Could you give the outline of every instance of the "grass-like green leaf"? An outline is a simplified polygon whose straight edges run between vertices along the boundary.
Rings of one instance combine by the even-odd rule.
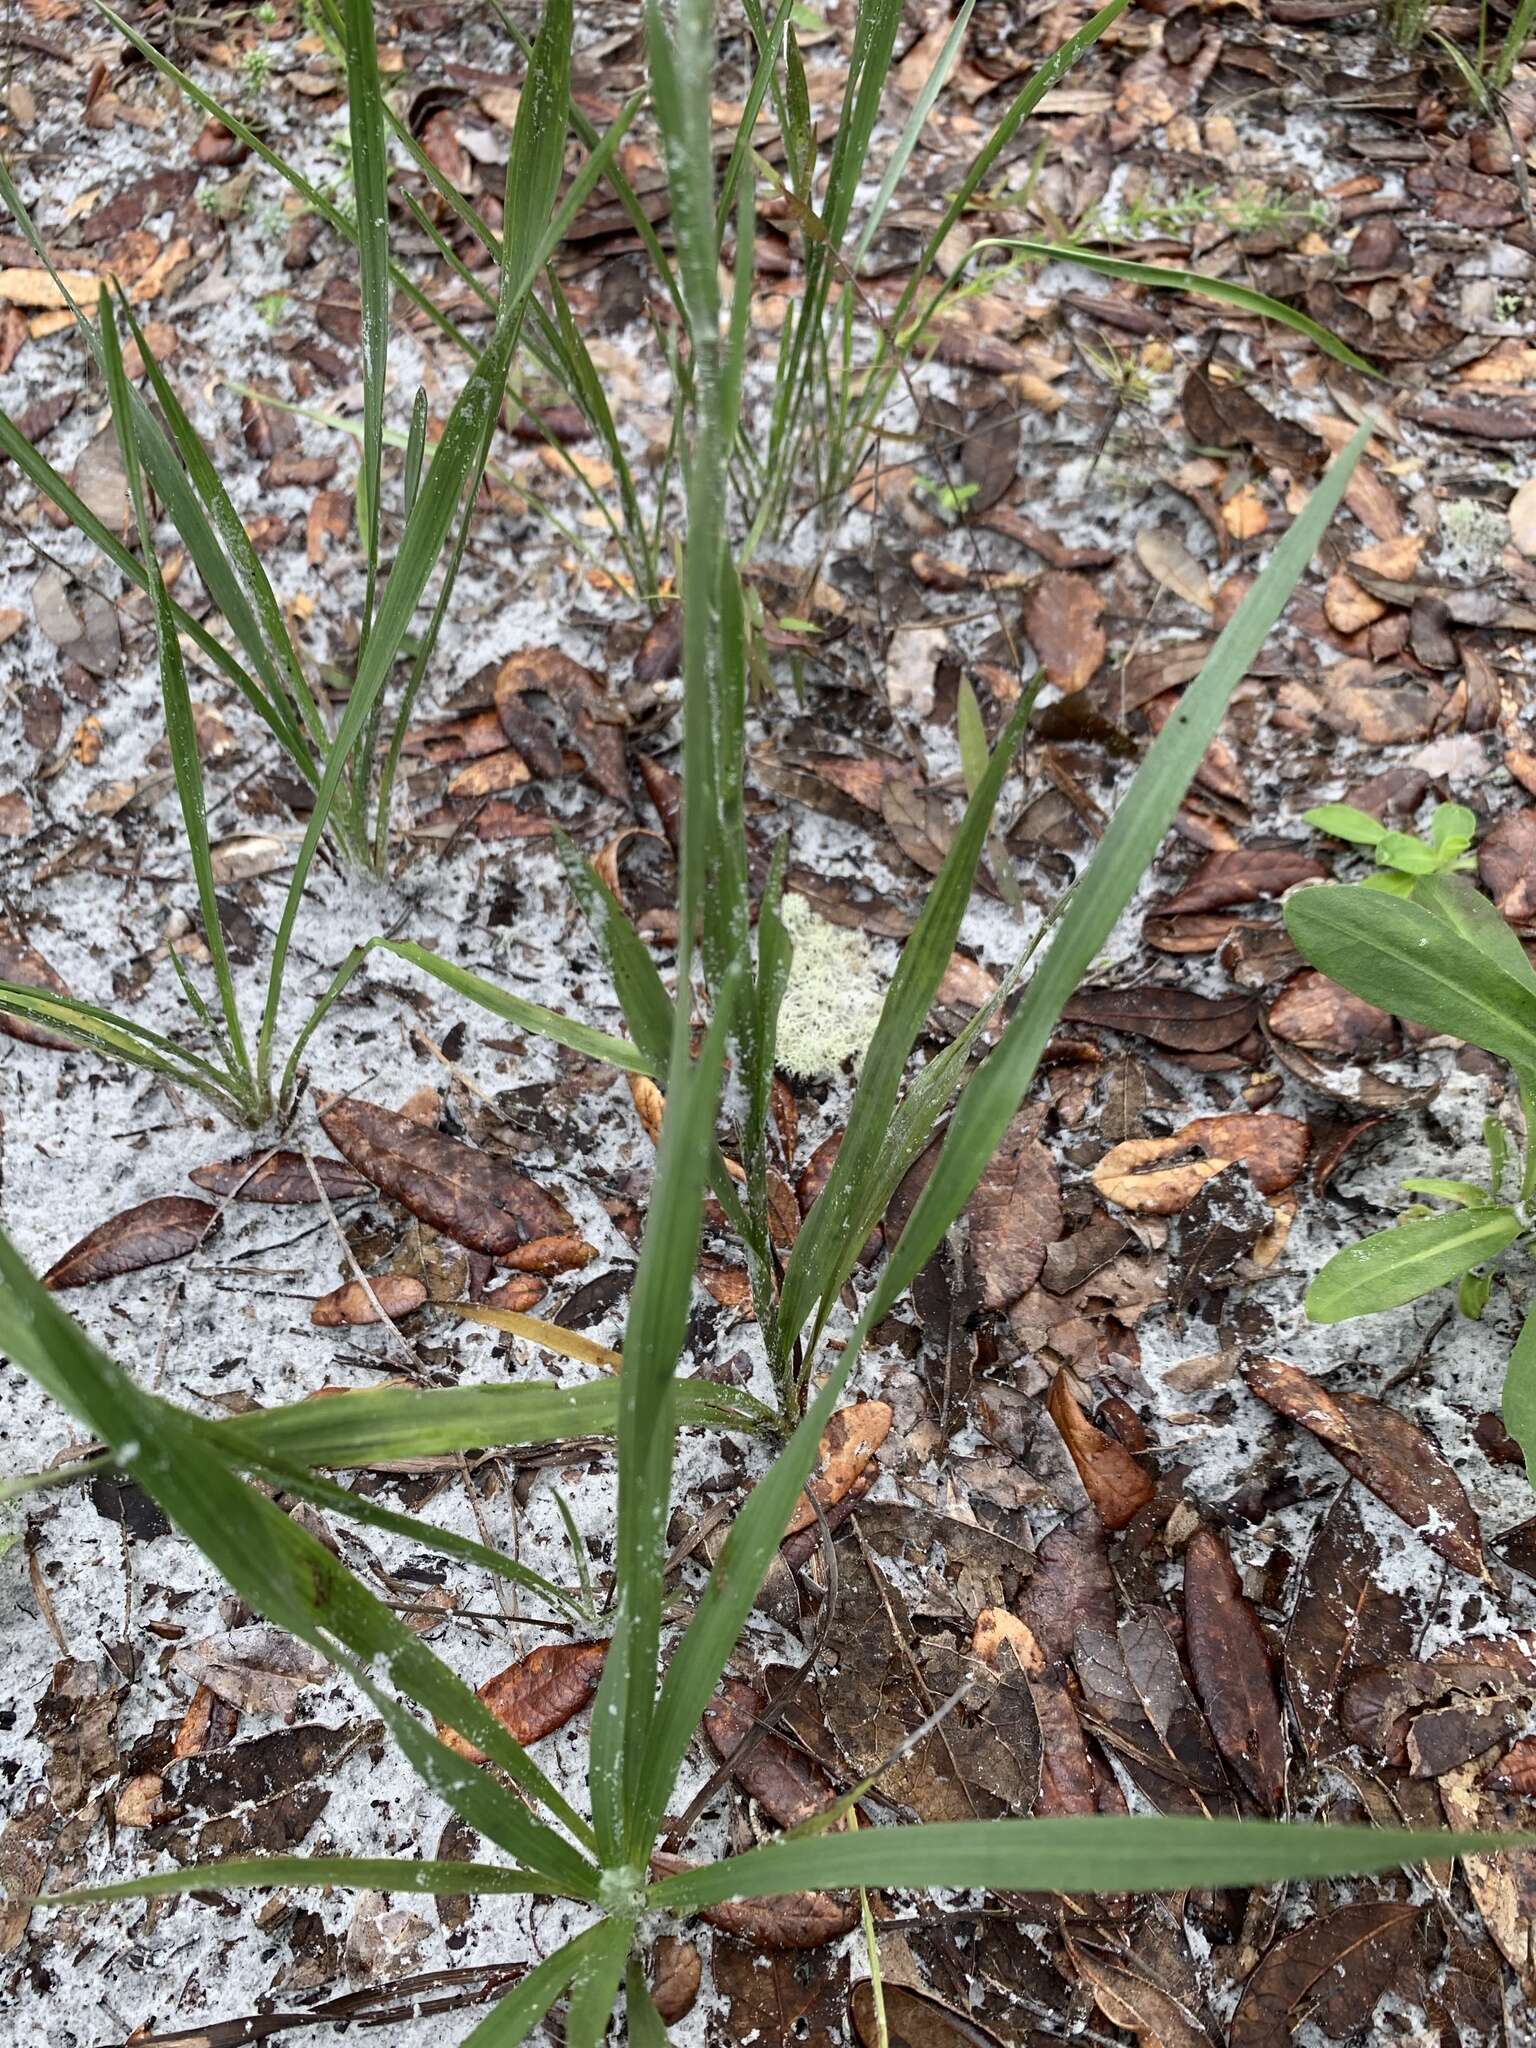
[[[734,986],[724,989],[698,1061],[691,1059],[687,1011],[679,1011],[650,1207],[625,1330],[623,1369],[619,1376],[617,1547],[618,1576],[611,1644],[594,1708],[591,1753],[592,1805],[600,1841],[609,1857],[617,1863],[642,1859],[650,1843],[636,1839],[637,1787],[645,1765],[655,1696],[676,1412],[677,1364],[684,1345]]]
[[[310,1468],[343,1469],[498,1446],[523,1445],[614,1433],[619,1417],[618,1382],[609,1377],[570,1389],[539,1381],[432,1389],[364,1389],[229,1417],[210,1425],[212,1438],[229,1442],[229,1457]],[[684,1378],[675,1383],[680,1426],[741,1430],[760,1430],[771,1413],[749,1395],[702,1379]]]
[[[946,1823],[870,1828],[773,1843],[664,1879],[650,1889],[647,1902],[681,1911],[736,1898],[773,1896],[810,1887],[956,1888],[1073,1893],[1157,1892],[1272,1884],[1294,1879],[1360,1874],[1487,1851],[1487,1835],[1437,1830],[1308,1825],[1250,1820],[1107,1816]],[[1536,1843],[1533,1832],[1499,1837],[1501,1847]]]
[[[1433,901],[1442,908],[1452,902],[1459,907],[1460,922],[1430,909],[1417,895],[1429,877],[1414,881],[1414,898],[1394,897],[1359,884],[1318,886],[1297,891],[1285,902],[1285,923],[1292,940],[1311,965],[1356,994],[1392,1014],[1470,1042],[1526,1071],[1536,1070],[1536,992],[1526,971],[1519,974],[1506,947],[1494,939],[1490,922],[1470,907],[1477,891],[1457,888],[1454,878],[1440,877]]]
[[[1012,714],[969,803],[914,928],[904,946],[862,1068],[839,1152],[828,1180],[800,1230],[785,1271],[781,1299],[780,1348],[791,1347],[814,1308],[837,1294],[865,1240],[855,1233],[856,1213],[889,1135],[906,1064],[950,960],[1000,790],[1034,703],[1034,691],[1027,691]]]
[[[735,1642],[817,1453],[819,1439],[869,1331],[916,1275],[968,1200],[1031,1081],[1062,1007],[1111,933],[1170,824],[1235,689],[1262,646],[1322,537],[1369,435],[1363,427],[1332,464],[1216,644],[1138,770],[997,1047],[971,1080],[951,1121],[938,1161],[838,1363],[827,1377],[786,1447],[739,1512],[689,1626],[665,1673],[642,1787],[647,1823],[658,1825],[678,1765]]]
[[[219,993],[231,1089],[253,1115],[260,1115],[217,899],[201,763],[191,701],[179,639],[155,552],[153,529],[139,456],[139,447],[110,291],[104,291],[99,300],[100,336],[114,428],[128,484],[152,599],[166,734],[199,901],[205,940]]]
[[[1536,1306],[1527,1312],[1507,1366],[1502,1398],[1502,1416],[1505,1427],[1519,1445],[1525,1457],[1528,1478],[1536,1486]]]
[[[536,1965],[467,2036],[460,2048],[518,2048],[541,2022],[557,1998],[570,1986],[593,1952],[603,1950],[607,1923],[600,1921]]]
[[[372,0],[344,0],[343,28],[357,240],[361,269],[361,345],[363,380],[363,462],[359,482],[359,510],[368,569],[368,586],[363,624],[365,634],[371,620],[379,561],[380,503],[390,308],[387,135]]]
[[[1228,279],[1111,256],[1074,244],[1060,244],[1010,236],[980,239],[967,253],[967,260],[992,247],[1044,262],[1061,262],[1151,289],[1173,291],[1199,296],[1230,307],[1249,316],[1275,322],[1307,338],[1328,356],[1366,375],[1379,378],[1381,372],[1311,317],[1253,288]]]
[[[299,908],[328,816],[360,737],[371,728],[376,706],[465,493],[474,494],[484,469],[527,299],[542,263],[563,162],[564,114],[569,88],[572,0],[548,0],[521,100],[508,161],[500,290],[493,335],[474,365],[450,413],[408,521],[331,750],[278,925],[257,1051],[258,1086],[264,1098],[269,1092],[272,1050],[286,961]]]
[[[374,1704],[418,1773],[478,1829],[559,1891],[590,1897],[596,1877],[585,1857],[518,1798],[439,1741],[381,1681],[384,1674],[403,1695],[472,1740],[581,1841],[591,1840],[589,1827],[472,1691],[309,1533],[207,1452],[209,1426],[144,1392],[91,1342],[30,1272],[4,1234],[0,1232],[0,1348],[112,1448],[122,1469],[149,1493],[249,1604],[344,1668]]]
[[[1305,1298],[1308,1317],[1317,1323],[1332,1323],[1401,1306],[1456,1279],[1507,1249],[1521,1231],[1520,1218],[1504,1205],[1486,1205],[1413,1219],[1372,1235],[1334,1254],[1312,1281]]]

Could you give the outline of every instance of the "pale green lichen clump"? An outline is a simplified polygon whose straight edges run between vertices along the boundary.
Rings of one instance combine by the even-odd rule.
[[[1467,573],[1488,574],[1497,566],[1500,556],[1510,540],[1509,520],[1494,507],[1476,498],[1460,497],[1446,501],[1441,507],[1442,555],[1449,567]]]
[[[803,897],[788,893],[783,897],[782,917],[794,945],[793,959],[779,1020],[777,1064],[794,1078],[809,1079],[829,1075],[850,1059],[857,1065],[863,1059],[877,1026],[886,984],[863,934],[836,926],[821,918]]]

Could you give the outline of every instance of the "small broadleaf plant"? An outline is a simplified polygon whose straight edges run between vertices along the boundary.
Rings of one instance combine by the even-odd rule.
[[[1417,877],[1469,871],[1475,864],[1470,851],[1477,829],[1477,817],[1468,807],[1453,803],[1440,803],[1432,816],[1428,840],[1384,826],[1379,819],[1351,804],[1339,802],[1316,807],[1304,813],[1304,821],[1318,831],[1372,851],[1379,871],[1362,885],[1387,894],[1408,896]]]
[[[1416,1202],[1398,1224],[1336,1252],[1313,1279],[1305,1300],[1310,1319],[1329,1324],[1402,1306],[1442,1287],[1456,1285],[1462,1312],[1480,1316],[1489,1298],[1495,1263],[1517,1243],[1536,1249],[1536,974],[1519,939],[1492,902],[1458,868],[1466,859],[1460,820],[1452,820],[1430,844],[1391,834],[1423,853],[1439,849],[1439,867],[1370,877],[1366,883],[1304,887],[1285,903],[1286,928],[1305,960],[1349,991],[1393,1015],[1478,1046],[1509,1064],[1516,1083],[1525,1129],[1523,1162],[1514,1172],[1503,1126],[1490,1117],[1484,1127],[1489,1159],[1488,1184],[1424,1176],[1404,1181],[1407,1192],[1451,1205],[1434,1211]],[[1536,1482],[1536,1305],[1531,1305],[1512,1353],[1503,1391],[1503,1417]],[[1448,804],[1435,813],[1437,826],[1447,811],[1471,814]]]

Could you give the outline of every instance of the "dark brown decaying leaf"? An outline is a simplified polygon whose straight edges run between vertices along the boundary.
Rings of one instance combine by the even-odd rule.
[[[832,1791],[820,1770],[772,1733],[762,1735],[732,1767],[731,1775],[780,1827],[796,1827],[831,1803]],[[765,1704],[749,1684],[728,1678],[703,1715],[703,1726],[711,1746],[723,1761],[744,1744]]]
[[[1528,808],[1509,814],[1495,825],[1478,848],[1478,870],[1483,886],[1494,899],[1503,915],[1513,924],[1523,927],[1536,926],[1536,810]]]
[[[886,2025],[891,2048],[1002,2048],[998,2037],[955,2009],[910,1986],[887,1982],[882,1986]],[[861,2048],[880,2048],[881,2039],[872,1981],[865,1979],[853,1987],[849,2003],[856,2037]]]
[[[1422,1938],[1427,1909],[1422,1903],[1388,1898],[1330,1904],[1302,1926],[1282,1935],[1263,1957],[1246,1984],[1231,2026],[1229,2048],[1280,2048],[1306,2023],[1333,2039],[1348,2036],[1368,2023],[1380,1995],[1412,1978],[1413,1953]]]
[[[1237,1043],[1256,1025],[1259,1007],[1250,996],[1205,997],[1179,986],[1148,984],[1124,990],[1093,986],[1081,987],[1061,1010],[1064,1022],[1087,1024],[1145,1038],[1174,1052],[1218,1052]]]
[[[620,705],[608,698],[594,675],[558,648],[548,646],[525,649],[506,657],[497,673],[493,699],[508,739],[518,746],[520,729],[516,701],[526,692],[543,693],[560,705],[568,720],[572,742],[585,761],[591,782],[606,795],[628,805],[629,791]]]
[[[1144,1605],[1123,1619],[1113,1632],[1079,1629],[1072,1664],[1082,1690],[1083,1714],[1102,1747],[1108,1749],[1139,1790],[1160,1813],[1234,1817],[1238,1805],[1213,1736],[1186,1679],[1174,1639],[1171,1615]]]
[[[1294,976],[1279,993],[1268,1013],[1267,1026],[1273,1034],[1308,1051],[1347,1058],[1380,1051],[1393,1041],[1393,1024],[1390,1016],[1316,971],[1308,969]]]
[[[651,1995],[663,2022],[672,2024],[686,2016],[695,2003],[702,1979],[702,1962],[696,1945],[680,1936],[663,1934],[658,1938],[652,1952],[649,1976]]]
[[[710,2040],[726,2048],[767,2048],[767,2043],[794,2043],[796,2048],[845,2048],[845,2012],[851,1970],[848,1955],[828,1953],[809,1956],[790,1950],[764,1950],[743,1940],[721,1939],[712,1944],[711,1967],[716,1995],[711,2011]]]
[[[733,1900],[702,1908],[699,1917],[718,1929],[757,1947],[770,1950],[812,1949],[842,1937],[859,1921],[858,1906],[823,1892],[810,1891],[770,1898]],[[658,1877],[675,1874],[695,1867],[688,1859],[658,1850],[651,1858],[651,1870]]]
[[[281,1206],[315,1204],[321,1200],[304,1154],[286,1149],[214,1162],[192,1170],[187,1177],[196,1185],[213,1194],[237,1201]],[[335,1202],[369,1190],[374,1184],[345,1161],[325,1156],[314,1156],[313,1164],[325,1197]]]
[[[1022,617],[1023,629],[1049,682],[1068,694],[1085,688],[1103,662],[1108,642],[1099,621],[1103,606],[1096,588],[1084,575],[1054,569],[1043,575],[1026,596]]]
[[[541,1645],[477,1688],[477,1696],[517,1741],[525,1747],[560,1728],[591,1701],[596,1691],[608,1645],[606,1641]],[[473,1762],[484,1761],[483,1753],[455,1730],[440,1726],[439,1734],[446,1744]]]
[[[37,989],[42,993],[67,997],[70,993],[68,986],[48,961],[13,928],[0,925],[0,979]],[[0,1015],[0,1031],[19,1042],[50,1050],[73,1050],[72,1041],[24,1018]]]
[[[318,1327],[369,1326],[381,1320],[380,1310],[391,1322],[411,1314],[427,1300],[427,1288],[420,1279],[404,1273],[387,1273],[374,1276],[366,1287],[359,1279],[346,1283],[315,1301],[311,1309],[311,1323]]]
[[[1005,1308],[1033,1285],[1039,1276],[1047,1248],[1062,1235],[1062,1211],[1059,1175],[1055,1160],[1037,1136],[1038,1115],[1028,1107],[1015,1117],[980,1181],[969,1205],[970,1246],[986,1308]]]
[[[1147,1941],[1144,1924],[1121,1938],[1118,1943],[1067,1936],[1068,1953],[1084,1985],[1088,1988],[1107,2022],[1135,2033],[1144,2048],[1216,2048],[1220,2036],[1205,2014],[1192,1960],[1181,1942],[1177,1948],[1170,1937],[1157,1950]]]
[[[1323,442],[1302,426],[1275,417],[1241,382],[1217,382],[1206,369],[1197,367],[1187,375],[1180,399],[1185,425],[1192,439],[1209,447],[1253,449],[1270,466],[1306,473],[1318,467],[1325,451]]]
[[[1223,1756],[1257,1803],[1268,1813],[1278,1812],[1285,1794],[1286,1742],[1269,1649],[1223,1540],[1213,1529],[1202,1528],[1189,1540],[1184,1558],[1184,1604],[1186,1647],[1195,1687]]]
[[[1339,1703],[1346,1686],[1357,1669],[1386,1666],[1411,1652],[1414,1638],[1404,1597],[1381,1586],[1380,1549],[1364,1526],[1352,1487],[1343,1489],[1316,1530],[1302,1568],[1301,1580],[1284,1639],[1283,1664],[1288,1702],[1305,1751],[1316,1762],[1349,1745],[1350,1733],[1340,1717]]]
[[[1397,1410],[1367,1397],[1329,1390],[1297,1368],[1277,1359],[1253,1359],[1243,1369],[1250,1389],[1275,1410],[1316,1435],[1347,1470],[1379,1498],[1441,1556],[1462,1571],[1486,1579],[1479,1524],[1457,1475],[1422,1430]]]
[[[350,1097],[334,1100],[321,1111],[321,1123],[334,1145],[358,1171],[416,1216],[468,1248],[498,1259],[531,1240],[572,1234],[574,1221],[562,1203],[508,1162],[432,1130],[384,1107]]]
[[[1091,1501],[1106,1529],[1123,1529],[1154,1496],[1154,1482],[1123,1445],[1099,1429],[1084,1415],[1073,1394],[1066,1373],[1058,1373],[1051,1385],[1047,1405]]]
[[[44,1284],[55,1291],[86,1285],[185,1257],[201,1244],[216,1222],[218,1212],[212,1204],[191,1197],[169,1196],[155,1198],[118,1213],[79,1239],[44,1275]]]
[[[1301,882],[1323,879],[1328,870],[1296,846],[1284,846],[1211,852],[1200,863],[1182,890],[1155,905],[1163,916],[1188,916],[1247,904],[1284,893]]]

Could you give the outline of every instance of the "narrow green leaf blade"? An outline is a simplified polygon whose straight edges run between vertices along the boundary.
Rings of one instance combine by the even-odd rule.
[[[352,172],[361,273],[361,344],[363,379],[363,459],[360,489],[364,542],[369,571],[369,610],[378,569],[382,467],[390,305],[387,180],[388,166],[387,135],[372,0],[344,0],[344,33]]]
[[[1242,1820],[1105,1816],[891,1826],[776,1842],[664,1880],[649,1891],[649,1902],[688,1911],[731,1898],[773,1896],[801,1889],[873,1885],[916,1889],[953,1888],[1081,1893],[1152,1892],[1274,1884],[1291,1879],[1363,1874],[1488,1850],[1486,1834]],[[1499,1836],[1500,1848],[1536,1845],[1536,1831]]]
[[[1527,1313],[1508,1363],[1502,1398],[1502,1414],[1505,1427],[1524,1452],[1528,1479],[1536,1486],[1536,1307],[1532,1307]]]
[[[1363,427],[1331,466],[1209,655],[1199,675],[1151,747],[1110,825],[999,1045],[969,1084],[949,1127],[939,1160],[836,1368],[830,1373],[786,1447],[739,1512],[687,1630],[668,1667],[657,1709],[646,1788],[648,1820],[657,1825],[675,1773],[746,1616],[817,1453],[819,1439],[869,1331],[915,1276],[965,1205],[1025,1093],[1062,1007],[1106,941],[1173,818],[1237,685],[1266,639],[1334,512],[1369,434]]]
[[[1273,321],[1306,337],[1327,355],[1369,377],[1379,377],[1381,372],[1308,315],[1253,288],[1228,279],[1111,256],[1079,246],[1011,237],[988,238],[974,245],[970,255],[989,245],[1048,262],[1059,262],[1153,289],[1181,292],[1210,299],[1257,318]]]

